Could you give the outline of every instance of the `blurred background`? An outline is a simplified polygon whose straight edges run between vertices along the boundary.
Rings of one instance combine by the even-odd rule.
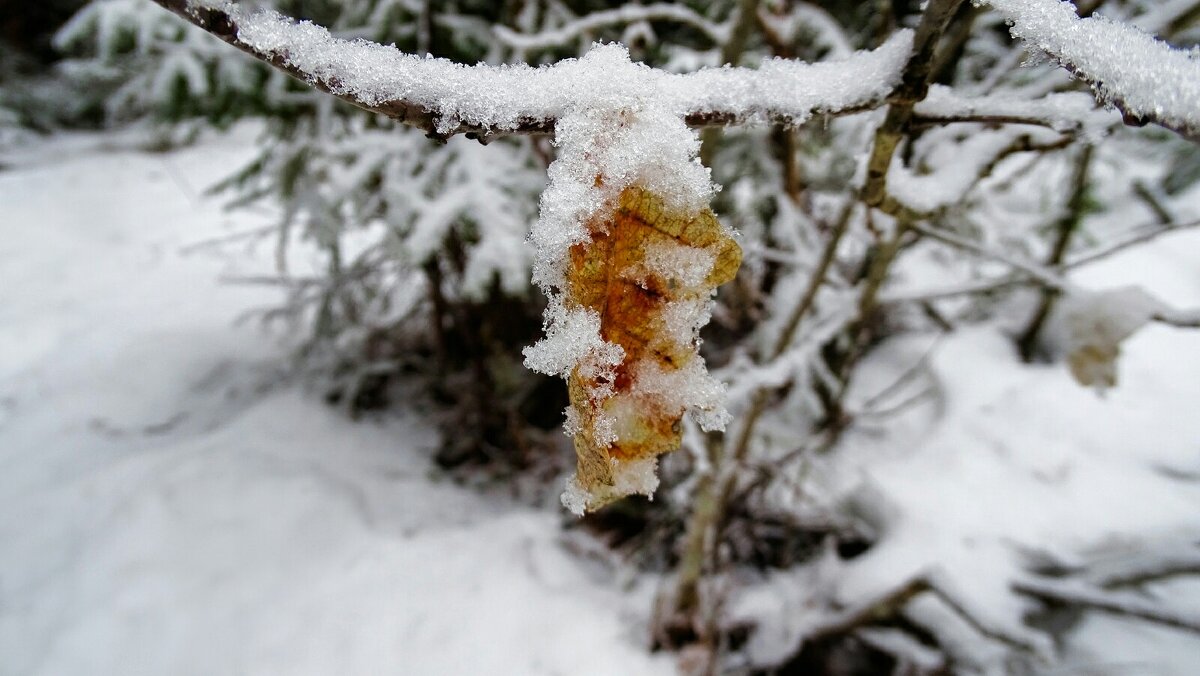
[[[882,110],[784,125],[704,130],[702,158],[721,187],[713,210],[739,233],[745,259],[738,278],[719,291],[701,351],[729,392],[731,434],[707,434],[686,420],[683,450],[664,457],[655,499],[629,498],[579,520],[562,511],[557,497],[576,460],[562,426],[566,385],[523,368],[521,350],[541,336],[544,299],[530,284],[531,249],[525,242],[556,149],[548,136],[440,141],[316,91],[196,29],[148,0],[1,0],[0,5],[0,674],[449,673],[1194,674],[1200,659],[1200,330],[1152,319],[1161,307],[1200,308],[1200,146],[1158,127],[1125,127],[1120,113],[1095,104],[1088,86],[1014,39],[999,14],[965,2],[951,18],[932,60],[931,94],[1042,104],[1031,123],[914,119],[889,172],[889,192],[905,209],[866,209],[858,195]],[[634,59],[676,73],[725,64],[754,67],[764,59],[842,60],[921,20],[921,2],[746,0],[638,4],[592,0],[265,0],[251,3],[326,26],[334,33],[466,63],[550,63],[586,53],[594,41],[621,41]],[[1200,40],[1200,2],[1075,2],[1080,16],[1103,14],[1189,50]]]

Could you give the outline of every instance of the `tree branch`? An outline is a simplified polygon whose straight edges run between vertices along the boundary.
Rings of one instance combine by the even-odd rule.
[[[1057,293],[1072,291],[1072,284],[1055,270],[1061,266],[1048,267],[1020,260],[1001,252],[995,251],[952,233],[922,224],[910,224],[910,229],[940,242],[970,253],[1006,264],[1035,284],[1048,292]],[[1001,280],[997,282],[988,282],[959,289],[887,299],[888,303],[932,300],[950,296],[991,291],[1016,282],[1016,280]],[[1165,308],[1150,316],[1153,321],[1179,328],[1200,328],[1200,310],[1183,310]]]
[[[609,26],[647,21],[668,21],[690,26],[697,29],[716,44],[724,44],[729,38],[729,26],[712,22],[688,7],[675,4],[658,3],[649,5],[631,5],[591,13],[569,22],[558,28],[533,34],[522,34],[504,26],[496,26],[494,32],[503,42],[511,47],[528,50],[546,49],[561,46],[588,32]]]
[[[961,0],[933,0],[922,14],[914,40],[912,55],[905,67],[902,81],[882,123],[876,131],[872,151],[867,164],[867,176],[861,192],[862,201],[871,207],[879,207],[886,200],[886,179],[893,155],[902,138],[907,133],[916,103],[924,99],[929,89],[928,79],[937,43],[945,26],[961,3]]]
[[[501,66],[457,64],[444,59],[422,58],[364,40],[336,40],[324,28],[267,11],[249,11],[231,3],[208,0],[154,0],[157,4],[254,57],[313,86],[371,112],[381,114],[443,139],[459,133],[481,138],[512,134],[551,134],[557,119],[577,101],[581,60],[569,60],[541,68],[518,65]],[[649,92],[671,104],[692,128],[745,123],[801,124],[815,115],[847,115],[881,107],[898,84],[911,47],[912,32],[898,32],[876,50],[857,53],[845,60],[808,63],[775,59],[764,61],[762,68],[709,68],[688,74],[676,74],[629,63],[629,77],[609,77],[602,84],[616,93]]]
[[[1127,234],[1111,244],[1100,246],[1077,256],[1058,267],[1057,271],[1066,272],[1098,261],[1170,233],[1200,226],[1200,220],[1163,224],[1150,224],[1134,228]],[[968,282],[957,287],[900,293],[887,296],[879,301],[885,304],[920,303],[965,295],[986,294],[1036,282],[1037,275],[1016,274],[999,278]],[[927,235],[946,244],[966,249],[984,257],[1001,260],[995,253],[978,244],[959,237],[939,237],[945,230],[938,230]],[[1019,270],[1034,263],[1019,260],[1019,265],[1011,266]],[[1016,260],[1004,255],[1002,262],[1010,263]]]
[[[805,644],[815,643],[875,625],[890,622],[905,611],[909,603],[918,596],[928,593],[934,596],[980,635],[1016,651],[1029,654],[1038,654],[1040,647],[1019,636],[1014,636],[998,628],[993,627],[972,613],[970,609],[946,589],[946,583],[933,574],[923,574],[853,607],[842,610],[802,633],[799,644],[795,646],[784,660],[774,664],[760,666],[779,669],[783,662],[799,653]]]
[[[1152,240],[1160,236],[1181,230],[1200,226],[1200,219],[1185,222],[1164,224],[1160,227],[1146,227],[1122,238],[1111,244],[1086,252],[1067,262],[1063,267],[1067,269],[1071,269],[1092,263],[1110,256],[1129,248]]]
[[[1200,618],[1173,612],[1143,598],[1129,594],[1102,591],[1083,585],[1033,580],[1013,582],[1012,588],[1015,592],[1051,603],[1062,604],[1105,611],[1110,613],[1132,617],[1200,634]]]
[[[913,123],[919,126],[957,122],[971,122],[994,125],[1003,124],[1021,124],[1043,126],[1062,132],[1092,131],[1098,134],[1105,132],[1120,121],[1113,113],[1096,107],[1094,97],[1082,92],[1053,93],[1036,99],[1025,99],[1007,95],[961,96],[949,87],[937,85],[931,87],[925,99],[915,105]]]
[[[1185,51],[1176,49],[1134,28],[1102,18],[1077,16],[1072,5],[1054,0],[985,0],[1009,21],[1013,36],[1023,39],[1047,54],[1074,76],[1092,85],[1097,97],[1119,109],[1127,126],[1143,126],[1151,122],[1195,142],[1200,142],[1200,63]]]

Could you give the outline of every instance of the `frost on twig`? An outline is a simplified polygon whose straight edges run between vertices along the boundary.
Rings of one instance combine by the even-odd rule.
[[[1113,112],[1097,108],[1094,98],[1083,92],[1068,92],[1048,94],[1038,99],[1026,99],[1005,95],[965,97],[958,94],[950,87],[936,85],[931,87],[925,99],[913,106],[917,123],[947,123],[957,121],[973,121],[991,124],[1043,125],[1061,132],[1081,131],[1088,137],[1102,137],[1119,117]]]
[[[1087,584],[1073,581],[1047,580],[1031,578],[1015,581],[1012,585],[1013,590],[1020,594],[1040,599],[1048,603],[1074,606],[1136,618],[1178,629],[1200,633],[1200,618],[1193,613],[1179,612],[1165,608],[1141,595],[1097,589]]]
[[[571,21],[558,28],[530,35],[518,33],[502,25],[494,26],[494,33],[505,43],[518,49],[533,50],[551,48],[567,44],[596,29],[611,25],[647,21],[671,21],[688,25],[702,32],[715,43],[719,44],[728,39],[728,28],[724,25],[714,23],[684,5],[665,3],[657,3],[648,5],[628,5],[608,10],[598,11]]]
[[[547,66],[477,64],[468,66],[444,59],[403,53],[396,48],[362,40],[342,40],[311,22],[299,22],[270,10],[253,11],[223,0],[153,0],[228,43],[312,85],[364,109],[387,116],[441,138],[463,133],[484,137],[507,134],[550,134],[559,119],[576,109],[578,101],[591,95],[599,79],[602,89],[612,89],[617,75],[589,68],[582,59],[569,59]],[[912,31],[899,30],[875,50],[855,53],[843,60],[807,63],[784,59],[765,59],[758,68],[708,68],[683,75],[642,66],[621,75],[695,127],[751,122],[801,124],[817,114],[846,114],[880,107],[894,87],[911,49]]]
[[[1156,123],[1194,141],[1200,140],[1200,62],[1193,53],[1177,49],[1135,28],[1101,17],[1080,18],[1072,4],[1058,0],[974,0],[977,4],[988,3],[1008,20],[1013,35],[1027,41],[1050,56],[1077,77],[1091,84],[1099,98],[1120,110],[1127,124],[1140,125]]]
[[[559,156],[549,169],[550,184],[542,196],[540,218],[530,236],[537,249],[533,279],[549,296],[545,339],[525,351],[529,368],[566,378],[571,400],[566,427],[575,442],[579,466],[562,500],[577,515],[630,493],[650,494],[656,486],[656,456],[679,447],[682,415],[690,408],[706,429],[722,429],[728,417],[723,408],[724,388],[708,375],[698,351],[698,329],[708,321],[712,290],[733,277],[740,262],[741,250],[707,206],[713,190],[707,169],[696,160],[700,142],[681,117],[650,89],[638,86],[638,75],[645,67],[630,63],[623,47],[598,47],[580,62],[595,84],[555,125]]]

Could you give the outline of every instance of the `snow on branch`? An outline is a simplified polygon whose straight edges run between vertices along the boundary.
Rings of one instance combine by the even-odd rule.
[[[1099,16],[1080,18],[1072,4],[1058,0],[985,0],[1010,22],[1012,36],[1023,39],[1047,54],[1077,77],[1091,84],[1099,98],[1117,108],[1127,123],[1137,127],[1152,122],[1194,141],[1200,141],[1200,60],[1192,53],[1177,49],[1135,28]]]
[[[1120,121],[1114,113],[1097,107],[1093,98],[1082,92],[1053,93],[1037,99],[1024,99],[1008,95],[994,95],[974,97],[961,97],[950,87],[936,85],[931,87],[925,99],[914,106],[915,120],[918,124],[924,123],[975,122],[994,124],[1023,124],[1045,126],[1061,132],[1084,132],[1091,135],[1100,135]]]
[[[1190,613],[1182,613],[1163,608],[1141,596],[1125,593],[1098,590],[1084,584],[1061,581],[1051,581],[1035,579],[1015,581],[1011,587],[1018,593],[1040,599],[1046,602],[1099,610],[1114,614],[1132,617],[1183,630],[1200,633],[1200,618]]]
[[[802,123],[816,114],[846,114],[881,107],[898,83],[912,45],[912,31],[899,30],[877,49],[856,53],[846,60],[811,63],[766,58],[759,68],[710,68],[687,74],[674,74],[631,62],[625,49],[617,45],[600,45],[584,57],[537,68],[522,64],[495,66],[483,64],[468,66],[442,59],[406,54],[394,48],[362,40],[349,41],[335,38],[324,28],[308,22],[299,22],[269,10],[250,11],[233,3],[208,0],[153,0],[160,5],[248,53],[307,82],[367,110],[380,113],[444,138],[460,133],[479,136],[551,133],[557,120],[585,100],[611,102],[650,95],[693,127],[750,122]]]
[[[951,232],[924,224],[919,223],[909,226],[915,231],[955,248],[1006,264],[1025,276],[1034,283],[1056,292],[1079,296],[1095,296],[1095,293],[1077,288],[1056,270],[1031,262],[1024,261],[1000,251],[992,249]],[[1104,297],[1100,304],[1116,308],[1133,308],[1141,318],[1136,322],[1139,326],[1149,320],[1180,328],[1200,328],[1200,309],[1181,309],[1173,308],[1139,290],[1123,296],[1126,292],[1100,292]]]
[[[610,26],[648,21],[668,21],[695,27],[715,43],[722,44],[729,38],[729,25],[714,23],[684,5],[657,3],[650,5],[629,5],[614,9],[595,12],[569,22],[559,28],[534,34],[522,34],[498,24],[494,29],[496,36],[511,47],[528,50],[545,49],[564,45],[589,32]]]

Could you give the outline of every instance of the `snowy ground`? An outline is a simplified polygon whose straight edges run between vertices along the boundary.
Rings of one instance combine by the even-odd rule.
[[[938,336],[900,336],[873,352],[860,370],[851,398],[860,402],[890,387],[907,373],[915,375],[889,399],[897,402],[925,388],[934,393],[895,415],[861,417],[833,454],[812,459],[799,494],[832,496],[850,503],[880,530],[878,543],[863,556],[841,565],[822,562],[772,577],[743,593],[740,612],[750,618],[771,618],[748,647],[770,662],[793,647],[795,633],[805,628],[806,603],[813,595],[849,600],[874,598],[919,575],[931,575],[989,629],[1028,642],[1060,662],[1049,673],[1188,675],[1200,673],[1200,638],[1196,634],[1104,613],[1086,613],[1060,647],[1026,628],[1023,619],[1040,605],[1011,591],[1011,581],[1028,578],[1032,564],[1053,561],[1066,567],[1121,567],[1180,553],[1200,566],[1200,331],[1150,324],[1121,345],[1117,386],[1101,396],[1073,381],[1064,363],[1021,366],[1010,338],[1030,314],[1022,308],[1014,322],[999,321]],[[1073,272],[1071,280],[1092,292],[1138,285],[1175,308],[1200,308],[1200,231],[1192,227]],[[961,638],[961,649],[991,673],[1008,673],[1003,646],[985,638],[927,595],[911,604],[910,618]],[[1193,577],[1152,584],[1129,595],[1200,624],[1200,580]],[[1136,201],[1104,194],[1114,212],[1088,225],[1120,232],[1150,220]],[[1200,217],[1200,192],[1194,189],[1174,202],[1180,223]],[[1097,171],[1134,171],[1135,159],[1105,157]]]
[[[560,514],[507,504],[438,479],[427,458],[436,437],[415,411],[397,411],[387,420],[355,423],[296,386],[281,384],[279,351],[255,326],[231,321],[248,309],[277,302],[273,290],[219,284],[222,273],[263,270],[270,248],[190,246],[262,223],[252,215],[229,216],[197,192],[244,160],[253,137],[244,131],[171,154],[142,153],[104,136],[80,135],[43,141],[4,158],[0,189],[0,674],[435,673],[593,674],[671,674],[671,658],[646,654],[644,640],[652,583],[629,585],[630,576],[574,555],[562,537]],[[1006,629],[1029,603],[1007,593],[1007,577],[1021,571],[1020,551],[1041,550],[1073,563],[1200,539],[1200,334],[1155,326],[1126,344],[1119,387],[1103,400],[1072,383],[1063,367],[1017,368],[1008,343],[995,327],[967,329],[942,340],[930,362],[947,407],[856,432],[836,464],[814,472],[812,491],[867,492],[894,517],[881,544],[840,571],[831,593],[856,596],[935,568],[985,620]],[[1200,662],[1200,642],[1181,632],[1097,614],[1087,618],[1066,647],[1067,673],[1191,674]],[[1086,271],[1078,281],[1103,288],[1137,281],[1180,308],[1200,306],[1200,232],[1184,232]],[[862,379],[867,391],[926,353],[927,339],[895,340],[872,358],[876,376]],[[788,584],[770,585],[772,608],[755,605],[758,617],[779,613],[780,625],[762,633],[761,650],[803,616],[803,604],[787,597]],[[1176,581],[1155,590],[1166,605],[1186,613],[1200,606],[1200,584]]]
[[[247,215],[232,219],[196,193],[244,160],[253,135],[241,133],[163,156],[107,145],[109,136],[64,136],[8,155],[0,184],[0,674],[374,674],[381,673],[670,674],[670,658],[648,656],[638,624],[650,602],[646,593],[624,590],[611,571],[567,553],[557,515],[499,503],[432,477],[426,452],[436,441],[416,414],[400,412],[385,422],[354,423],[297,387],[277,386],[277,350],[252,323],[237,328],[232,320],[244,311],[279,300],[268,290],[219,284],[222,272],[261,268],[270,251],[187,246],[262,223]]]

